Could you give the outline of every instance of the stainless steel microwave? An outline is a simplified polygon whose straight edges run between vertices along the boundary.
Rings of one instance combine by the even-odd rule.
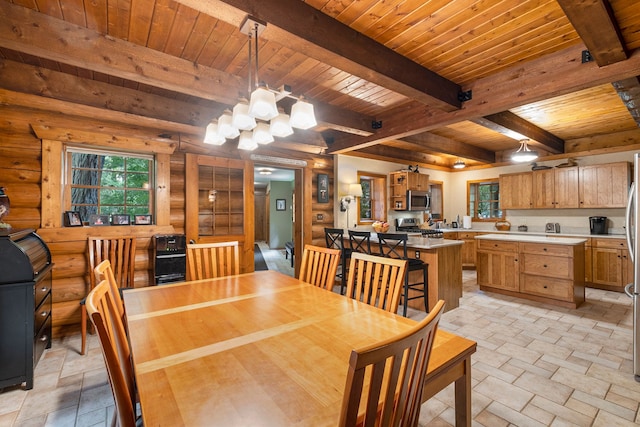
[[[429,192],[423,191],[407,190],[407,210],[412,211],[427,211],[430,207],[430,197]]]

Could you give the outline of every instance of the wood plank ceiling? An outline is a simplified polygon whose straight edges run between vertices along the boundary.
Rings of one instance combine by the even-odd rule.
[[[234,140],[217,149],[201,144],[205,125],[247,92],[249,69],[247,37],[238,30],[246,14],[268,23],[259,40],[259,78],[274,88],[287,85],[313,102],[320,124],[311,131],[300,132],[255,150],[260,154],[290,155],[291,150],[309,153],[343,153],[447,169],[460,158],[470,166],[500,165],[518,146],[518,139],[529,138],[534,148],[553,158],[624,149],[637,149],[640,142],[638,103],[640,96],[640,7],[635,0],[402,0],[92,0],[0,0],[0,102],[32,106],[49,102],[57,110],[83,114],[68,103],[97,108],[105,120],[125,121],[134,114],[130,124],[163,129],[163,138],[180,139],[182,150],[239,156]]]

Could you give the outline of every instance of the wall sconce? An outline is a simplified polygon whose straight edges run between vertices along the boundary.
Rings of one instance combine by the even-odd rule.
[[[210,190],[208,194],[208,201],[212,203],[216,201],[217,191],[215,190]]]

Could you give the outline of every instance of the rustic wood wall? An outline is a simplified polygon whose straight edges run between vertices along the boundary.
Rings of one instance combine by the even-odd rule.
[[[54,264],[53,275],[53,306],[52,313],[54,337],[78,332],[80,324],[80,300],[85,296],[88,289],[88,277],[86,254],[86,238],[93,233],[106,234],[133,234],[138,238],[135,262],[135,287],[144,287],[153,283],[151,241],[153,234],[185,233],[185,151],[198,150],[203,151],[202,147],[194,147],[190,144],[185,144],[170,156],[170,199],[169,208],[170,226],[129,226],[123,231],[124,226],[93,228],[89,227],[67,228],[41,228],[41,216],[42,144],[31,128],[32,123],[66,123],[71,117],[52,111],[47,111],[3,104],[0,108],[0,167],[0,186],[5,187],[11,201],[11,211],[4,221],[16,228],[35,228],[49,246]],[[312,218],[304,220],[310,224],[312,244],[324,245],[323,227],[333,225],[333,203],[320,204],[316,202],[316,181],[318,172],[330,175],[330,200],[333,200],[333,160],[331,156],[309,155],[304,158],[312,169],[313,185],[305,185],[304,191],[313,191]],[[95,119],[72,117],[73,121],[79,125],[94,129],[127,131],[129,127],[115,123],[101,123]],[[324,217],[318,221],[318,214]],[[155,129],[157,135],[161,130]]]

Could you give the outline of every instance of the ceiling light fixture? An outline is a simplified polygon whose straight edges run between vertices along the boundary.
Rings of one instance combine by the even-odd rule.
[[[465,162],[461,160],[457,160],[453,165],[453,168],[458,169],[462,169],[466,167],[466,166]]]
[[[206,144],[222,145],[226,139],[234,139],[240,135],[238,149],[253,150],[261,144],[267,144],[274,141],[274,137],[287,137],[293,133],[293,128],[305,130],[317,125],[313,105],[305,100],[303,96],[297,97],[292,95],[289,87],[285,85],[278,90],[272,90],[264,82],[260,82],[258,76],[258,36],[266,27],[266,23],[247,15],[240,26],[240,31],[248,36],[248,88],[249,100],[242,96],[231,112],[228,108],[218,119],[214,119],[207,127],[204,140]],[[283,109],[277,107],[277,102],[285,98],[298,99],[291,109],[291,116],[285,114]],[[253,60],[252,51],[252,38],[255,38],[255,71],[252,65]],[[255,81],[252,85],[252,74],[255,74]]]
[[[529,140],[525,139],[520,141],[520,146],[518,150],[511,155],[511,159],[516,162],[526,162],[535,160],[538,156],[538,152],[528,148],[528,144]]]

